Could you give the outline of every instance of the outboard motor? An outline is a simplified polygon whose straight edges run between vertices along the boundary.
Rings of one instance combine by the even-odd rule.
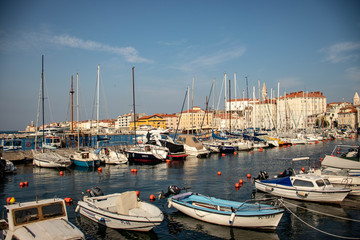
[[[89,196],[92,197],[103,196],[104,194],[100,188],[98,187],[92,187],[89,192]]]
[[[168,190],[165,194],[162,190],[162,192],[159,196],[160,199],[168,198],[169,196],[173,194],[174,195],[176,195],[180,193],[181,189],[178,187],[174,185],[170,185],[168,188]]]
[[[263,180],[270,178],[269,177],[268,173],[264,170],[265,171],[260,171],[258,177],[254,179]]]

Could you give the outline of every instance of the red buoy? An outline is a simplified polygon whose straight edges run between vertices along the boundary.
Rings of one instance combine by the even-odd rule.
[[[96,170],[98,170],[98,172],[102,172],[102,168],[100,167]]]
[[[19,187],[24,187],[24,183],[22,182],[21,181],[19,185],[21,186]]]
[[[225,156],[225,153],[222,153],[222,156]]]
[[[243,179],[239,179],[239,183],[242,184],[243,184]]]
[[[72,203],[73,202],[72,198],[68,197],[64,198],[65,202],[68,203]]]
[[[235,188],[239,188],[240,186],[240,184],[239,183],[235,183]]]
[[[24,183],[24,187],[25,185],[27,187],[29,183],[27,182],[29,181],[25,181]]]
[[[303,167],[300,169],[304,172],[305,172],[305,168]]]
[[[247,178],[251,178],[251,174],[249,172],[247,175]]]
[[[136,192],[137,197],[139,197],[140,193],[137,189]]]
[[[59,174],[61,175],[59,176],[62,176],[64,175],[64,172],[62,171],[61,170]]]
[[[217,174],[218,175],[220,176],[221,175],[221,171],[218,171]]]
[[[153,195],[150,195],[150,201],[155,201],[156,197],[155,199],[155,195],[151,194]]]

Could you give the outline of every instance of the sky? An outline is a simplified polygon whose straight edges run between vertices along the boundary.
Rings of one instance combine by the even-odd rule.
[[[190,105],[206,108],[206,97],[210,97],[210,104],[224,108],[224,73],[231,82],[231,97],[235,97],[234,73],[236,73],[236,98],[242,97],[248,79],[249,96],[252,96],[252,89],[265,82],[269,95],[271,90],[277,96],[277,87],[280,82],[280,93],[299,91],[322,91],[328,102],[343,101],[352,102],[355,92],[360,93],[360,1],[354,0],[291,0],[217,1],[213,0],[183,1],[147,1],[143,0],[127,1],[96,1],[82,0],[72,1],[2,0],[0,7],[0,130],[25,130],[26,126],[37,119],[39,94],[42,66],[41,59],[44,54],[45,97],[45,123],[70,121],[70,82],[73,75],[75,92],[77,88],[76,75],[79,74],[79,110],[80,120],[96,119],[95,101],[97,66],[100,65],[100,119],[114,118],[132,111],[132,67],[135,67],[135,82],[136,112],[149,114],[162,113],[175,113],[181,111],[187,87],[194,83],[193,93],[190,93]],[[76,94],[74,95],[74,120],[76,120]],[[215,91],[210,91],[215,78]]]

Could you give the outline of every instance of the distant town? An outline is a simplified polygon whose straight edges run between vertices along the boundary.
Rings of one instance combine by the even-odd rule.
[[[188,108],[182,112],[169,114],[159,113],[151,115],[147,115],[144,113],[137,113],[134,120],[134,113],[124,114],[115,119],[92,120],[80,121],[55,122],[47,125],[36,128],[33,121],[26,127],[25,132],[30,133],[35,132],[44,128],[63,128],[73,132],[78,131],[92,133],[96,132],[100,134],[127,134],[135,129],[167,129],[171,131],[186,132],[184,131],[196,132],[200,132],[211,129],[228,129],[232,130],[249,128],[270,129],[275,129],[278,131],[296,131],[314,128],[345,128],[355,130],[359,128],[360,116],[360,100],[357,91],[353,98],[353,102],[337,102],[327,103],[326,97],[321,91],[309,92],[302,91],[287,93],[277,97],[268,96],[267,90],[264,84],[258,98],[236,98],[227,100],[225,104],[225,110],[215,110],[214,104],[203,109],[197,106],[190,106],[188,102]]]

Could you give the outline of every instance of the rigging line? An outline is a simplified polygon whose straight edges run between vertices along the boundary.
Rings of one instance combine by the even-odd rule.
[[[344,220],[358,222],[360,222],[360,220],[347,218],[333,215],[321,212],[311,209],[300,206],[283,200],[283,202],[284,202],[291,205],[307,210],[313,212],[321,214],[332,217],[337,218]]]
[[[177,127],[175,132],[174,141],[176,141],[176,137],[179,125],[180,125],[181,118],[182,114],[186,99],[188,92],[188,88],[187,88],[184,99],[181,111],[178,122]]]
[[[328,235],[334,237],[345,239],[360,239],[360,238],[356,238],[352,237],[341,236],[329,233],[319,229],[309,224],[303,220],[294,213],[283,203],[281,204],[293,215],[301,222],[303,223],[309,227],[326,235]],[[281,198],[280,202],[284,201]]]
[[[105,107],[106,117],[108,119],[110,119],[109,111],[107,103],[107,99],[105,94],[105,90],[103,81],[102,80],[101,73],[100,71],[99,78],[99,83],[100,81],[99,88],[101,83],[101,86],[103,94],[103,99]],[[100,109],[101,111],[101,108]],[[101,117],[101,114],[100,115]]]
[[[211,86],[211,87],[208,99],[207,99],[205,112],[204,114],[200,128],[201,131],[204,123],[205,118],[206,114],[208,118],[207,110],[208,112],[208,103],[211,96],[212,91],[213,87],[213,83]]]

